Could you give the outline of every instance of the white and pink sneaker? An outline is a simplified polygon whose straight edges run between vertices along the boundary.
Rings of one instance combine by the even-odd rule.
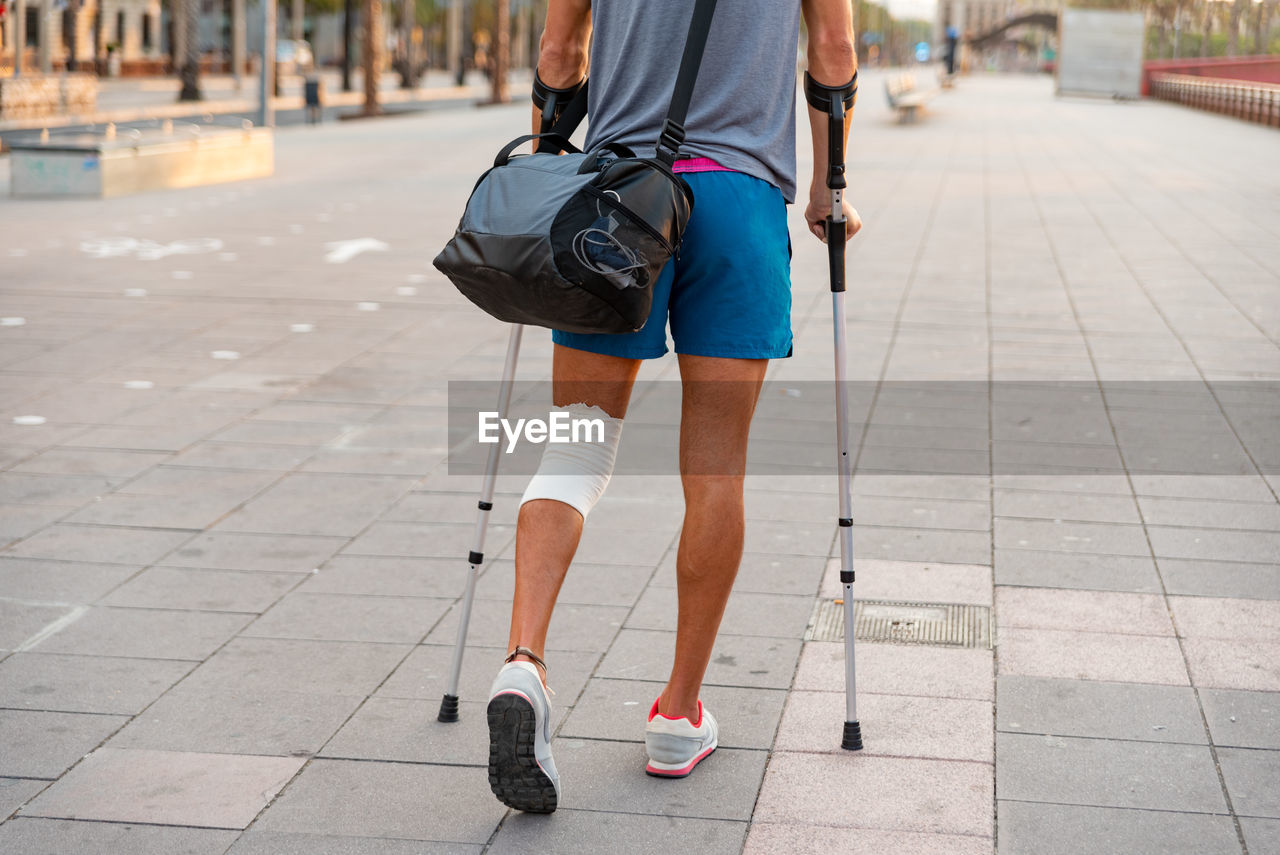
[[[645,741],[649,759],[646,771],[651,776],[679,778],[687,776],[699,762],[713,752],[718,744],[718,726],[713,716],[698,701],[699,719],[695,724],[687,717],[674,718],[658,713],[658,700],[655,701],[649,713]]]

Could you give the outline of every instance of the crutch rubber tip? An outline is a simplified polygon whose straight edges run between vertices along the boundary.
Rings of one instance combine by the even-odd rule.
[[[841,747],[846,750],[861,750],[863,747],[863,743],[860,724],[857,720],[852,722],[845,722]]]
[[[443,722],[458,722],[459,697],[452,695],[446,693],[443,697],[440,709],[438,715],[438,721]]]

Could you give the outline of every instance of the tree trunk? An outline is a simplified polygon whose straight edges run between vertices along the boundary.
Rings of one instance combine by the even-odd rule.
[[[364,0],[364,34],[363,55],[365,100],[363,110],[364,116],[373,116],[381,113],[378,88],[382,41],[381,34],[381,23],[382,7],[381,0]]]
[[[303,40],[305,37],[305,0],[293,0],[291,18],[291,38],[295,40]]]
[[[234,75],[237,90],[241,89],[243,84],[243,76],[246,54],[246,15],[245,0],[232,0],[231,41],[231,55]]]
[[[1238,56],[1239,42],[1239,36],[1241,17],[1244,10],[1244,4],[1250,0],[1233,0],[1229,12],[1226,49],[1226,56],[1233,57]]]
[[[179,96],[179,101],[198,101],[203,99],[199,87],[199,21],[200,7],[199,0],[181,0],[184,12],[185,51],[183,56],[180,74],[182,86]]]
[[[492,94],[491,99],[494,104],[508,103],[510,99],[507,84],[507,76],[510,63],[510,0],[496,0],[497,6],[495,29],[495,37],[492,44]]]
[[[1213,2],[1205,2],[1204,24],[1200,49],[1200,56],[1204,58],[1209,56],[1209,50],[1210,38],[1212,34],[1214,6]]]
[[[77,70],[78,54],[78,27],[80,15],[80,0],[73,0],[69,3],[71,28],[70,32],[66,34],[68,45],[68,53],[65,67],[68,72],[73,72]]]
[[[1260,54],[1268,53],[1270,45],[1270,37],[1272,8],[1275,4],[1275,0],[1263,0],[1260,11],[1260,18],[1259,31],[1261,39],[1261,43],[1255,47],[1255,53]]]

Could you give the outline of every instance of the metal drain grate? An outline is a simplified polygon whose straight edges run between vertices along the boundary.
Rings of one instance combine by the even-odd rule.
[[[989,607],[975,605],[867,600],[857,600],[854,607],[855,640],[862,641],[991,649],[991,616]],[[824,641],[844,641],[843,605],[830,599],[817,602],[805,634],[805,640]]]

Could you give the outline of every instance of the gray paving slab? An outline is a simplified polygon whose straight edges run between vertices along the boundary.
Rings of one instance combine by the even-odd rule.
[[[1154,554],[1158,557],[1222,560],[1247,562],[1274,563],[1280,562],[1280,531],[1235,531],[1207,528],[1182,528],[1148,525],[1147,529]]]
[[[997,733],[997,795],[998,799],[1201,813],[1227,813],[1213,758],[1207,746],[1154,743],[1008,733]]]
[[[305,593],[295,592],[285,596],[268,611],[242,631],[241,637],[295,638],[323,640],[369,642],[419,642],[446,611],[450,600],[438,599]]]
[[[990,566],[880,560],[855,557],[855,590],[859,599],[878,599],[991,605],[992,600],[992,572]],[[844,590],[839,580],[840,564],[839,558],[828,561],[820,596],[838,598]]]
[[[856,646],[855,655],[860,691],[906,696],[961,698],[994,701],[994,684],[992,654],[987,650],[863,643]],[[844,692],[844,644],[836,642],[806,642],[795,675],[793,690]]]
[[[817,589],[827,561],[824,556],[792,556],[747,552],[743,554],[734,583],[734,590],[762,593],[812,596]],[[676,566],[676,554],[674,550],[667,554],[649,584],[653,587],[673,588],[677,585]]]
[[[1158,852],[1170,855],[1237,855],[1241,850],[1231,817],[1201,814],[1013,801],[1001,799],[998,804],[1000,852],[1012,855],[1110,855],[1117,852]]]
[[[560,736],[623,741],[643,741],[646,718],[653,703],[663,690],[665,683],[597,678],[589,681],[560,732]],[[772,746],[787,695],[781,690],[751,689],[706,685],[699,697],[719,723],[719,745],[728,748],[768,749]]]
[[[109,479],[134,477],[168,458],[166,453],[54,447],[39,453],[12,467],[12,471],[46,474],[86,476],[98,476]]]
[[[233,570],[259,570],[298,573],[307,573],[319,567],[347,542],[345,538],[334,536],[289,536],[274,534],[244,534],[217,532],[205,532],[192,538],[158,562],[165,566]]]
[[[400,478],[295,473],[286,476],[215,526],[216,532],[234,532],[342,536],[355,536],[406,493],[413,483],[412,478]]]
[[[251,829],[243,833],[225,855],[456,855],[478,855],[484,848],[480,845],[390,839],[385,837],[364,837],[261,831]]]
[[[299,586],[298,593],[361,595],[389,597],[414,597],[457,598],[463,591],[468,568],[464,558],[434,559],[337,555],[324,563]]]
[[[307,756],[317,753],[359,705],[361,698],[353,695],[303,693],[259,688],[246,690],[235,687],[225,688],[183,683],[168,691],[111,739],[111,748],[286,756]]]
[[[1009,585],[1123,591],[1139,593],[1161,593],[1161,587],[1154,560],[1150,557],[1058,552],[1051,551],[998,548],[994,549],[995,579],[997,585]]]
[[[31,779],[9,778],[0,777],[0,821],[8,817],[22,805],[50,784],[48,781]],[[4,835],[6,826],[0,823],[0,835]]]
[[[1234,811],[1239,815],[1280,819],[1280,792],[1274,783],[1280,778],[1280,752],[1273,750],[1264,750],[1240,748],[1222,748],[1217,751],[1218,760],[1227,789],[1230,794]]]
[[[196,491],[182,496],[157,496],[116,493],[104,497],[65,518],[68,523],[183,529],[202,529],[216,522],[239,505],[242,500],[219,495],[205,495]]]
[[[514,813],[506,819],[486,851],[492,853],[526,853],[535,851],[565,853],[676,851],[689,850],[710,855],[741,852],[747,825],[743,822],[700,819],[671,816],[630,814],[589,810],[559,809],[552,822],[534,815]]]
[[[1219,689],[1201,689],[1199,696],[1214,743],[1218,745],[1247,748],[1280,749],[1280,693],[1238,691]]]
[[[94,715],[18,710],[0,710],[0,743],[10,747],[0,758],[0,776],[55,779],[82,757],[94,749],[128,720],[122,716]]]
[[[560,603],[554,609],[547,634],[546,647],[547,651],[598,651],[606,649],[622,625],[628,611],[628,607]],[[473,604],[468,630],[468,643],[486,647],[507,647],[510,631],[512,608],[510,601],[492,600],[476,600]],[[432,644],[454,644],[462,603],[452,605],[442,619],[435,623],[425,640]]]
[[[730,595],[720,626],[720,631],[728,634],[795,638],[802,637],[813,608],[812,597],[768,594],[736,591]],[[627,628],[674,631],[677,627],[678,601],[676,588],[648,588],[635,604],[624,624]]]
[[[1133,635],[1110,633],[998,627],[999,674],[1008,674],[1082,680],[1189,685],[1188,669],[1177,640],[1172,637]]]
[[[445,524],[398,522],[374,522],[344,549],[344,555],[427,558],[458,558],[467,556],[474,538],[474,524]],[[514,538],[514,532],[510,527],[490,526],[486,534],[486,557],[497,558]]]
[[[8,554],[19,557],[46,558],[81,562],[143,565],[152,563],[191,537],[192,531],[86,525],[56,524],[9,548]]]
[[[421,700],[375,697],[369,698],[328,742],[319,754],[327,758],[375,760],[469,766],[486,766],[489,755],[489,734],[486,713],[487,693],[462,701],[458,722],[443,723],[438,721],[439,699]],[[552,732],[555,733],[568,712],[557,693],[552,699]]]
[[[1114,555],[1147,556],[1151,554],[1143,528],[1137,525],[1128,525],[1078,522],[1056,522],[1049,520],[1030,520],[997,518],[995,522],[995,544],[997,548],[1041,550]]]
[[[1280,564],[1264,563],[1229,562],[1159,558],[1158,565],[1168,593],[1201,596],[1222,596],[1239,598],[1280,599]]]
[[[821,855],[838,851],[852,855],[873,855],[887,851],[904,851],[920,855],[991,855],[995,841],[986,837],[859,829],[853,835],[846,829],[799,824],[753,822],[743,852],[747,855],[785,851],[797,855]]]
[[[103,605],[152,609],[173,608],[186,610],[261,613],[306,577],[302,574],[267,572],[200,570],[163,567],[150,567],[100,600]]]
[[[76,620],[31,647],[41,653],[55,653],[161,659],[204,660],[249,623],[253,616],[242,614],[184,611],[171,609],[92,607]]]
[[[192,691],[230,690],[234,688],[246,691],[281,691],[323,695],[327,694],[364,697],[380,684],[412,648],[406,644],[367,643],[282,639],[236,638],[202,664],[188,679]]]
[[[1002,732],[1043,734],[1105,739],[1208,744],[1194,692],[1191,688],[1003,675],[997,681],[996,728]]]
[[[205,471],[230,469],[253,470],[267,470],[278,473],[288,472],[303,463],[317,451],[314,447],[200,441],[185,446],[167,461],[171,464]]]
[[[262,831],[372,837],[383,837],[482,844],[488,840],[507,811],[491,794],[484,768],[335,760],[314,760],[257,821],[254,828]]]
[[[1220,639],[1187,638],[1183,641],[1187,664],[1194,685],[1203,687],[1263,691],[1280,691],[1280,643],[1260,641],[1239,641]]]
[[[1238,639],[1247,639],[1276,642],[1280,640],[1280,602],[1267,600],[1200,597],[1168,597],[1169,604],[1180,635],[1186,637]]]
[[[24,816],[237,829],[245,828],[306,762],[301,758],[246,756],[102,748],[97,750],[23,809]]]
[[[26,653],[16,653],[0,662],[0,707],[71,712],[133,715],[140,711],[190,671],[194,663],[174,660],[156,660]]]
[[[996,609],[1001,627],[1063,630],[1160,636],[1173,635],[1173,627],[1163,598],[1157,595],[1042,588],[1009,587],[1001,586],[996,589]]]
[[[0,500],[6,503],[74,507],[112,490],[113,482],[103,477],[91,476],[51,475],[14,472],[0,473]]]
[[[1244,838],[1250,852],[1267,852],[1280,851],[1280,820],[1263,818],[1241,817],[1239,821]]]
[[[236,840],[237,831],[202,828],[170,827],[151,825],[18,817],[0,826],[0,846],[7,851],[28,853],[45,852],[126,852],[135,855],[220,855]]]
[[[30,559],[2,556],[0,560],[0,590],[6,596],[25,600],[79,604],[92,603],[111,590],[137,573],[140,567],[125,565],[80,563],[43,559]]]
[[[712,685],[784,689],[790,686],[802,643],[795,639],[719,634],[703,682]],[[676,633],[645,630],[622,629],[598,668],[597,676],[619,679],[643,680],[664,683],[669,679]]]
[[[24,505],[18,504],[0,504],[0,548],[30,535],[68,516],[70,508],[62,506]]]
[[[988,563],[991,559],[991,535],[987,532],[940,529],[895,528],[854,525],[854,545],[855,555],[868,558],[925,562],[968,564]]]
[[[426,644],[417,646],[377,690],[378,697],[419,699],[439,702],[448,685],[453,649],[452,641],[449,645]],[[596,651],[555,651],[554,658],[547,656],[549,685],[557,693],[553,701],[567,705],[579,695],[603,655]],[[490,687],[508,651],[506,647],[482,647],[469,644],[464,654],[458,692],[462,700],[487,700]]]
[[[993,706],[987,701],[878,694],[864,691],[858,696],[858,717],[862,727],[866,756],[890,756],[994,762],[994,739],[989,725]],[[794,691],[789,694],[774,750],[835,754],[847,753],[840,745],[846,712],[844,691],[821,692]]]
[[[25,646],[29,639],[36,640],[45,628],[64,618],[73,617],[75,613],[73,609],[64,604],[34,603],[10,599],[0,600],[0,648],[17,649]]]
[[[1280,530],[1280,506],[1274,502],[1266,503],[1226,502],[1154,497],[1138,497],[1145,522],[1154,525],[1204,527],[1227,529]]]
[[[994,491],[994,511],[999,517],[1111,523],[1138,523],[1142,521],[1133,497],[1097,494],[1093,495],[1074,492],[1059,493],[1002,489]]]
[[[921,832],[989,837],[994,831],[992,817],[992,767],[984,763],[867,756],[845,752],[832,756],[778,751],[772,756],[753,819],[757,822]]]

